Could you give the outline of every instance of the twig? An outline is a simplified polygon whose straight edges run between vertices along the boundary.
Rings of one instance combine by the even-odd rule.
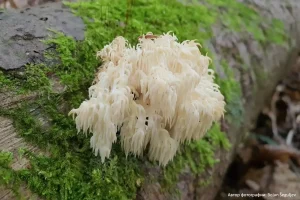
[[[295,133],[293,129],[291,129],[288,134],[288,135],[286,139],[286,144],[289,146],[293,146],[292,142],[293,140],[293,136],[294,138]]]

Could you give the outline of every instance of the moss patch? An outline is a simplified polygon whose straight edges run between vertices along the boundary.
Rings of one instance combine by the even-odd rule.
[[[164,177],[162,181],[167,190],[168,189],[174,190],[174,184],[177,183],[180,172],[187,167],[189,167],[194,175],[199,175],[205,171],[205,169],[212,167],[220,161],[214,157],[216,150],[221,147],[228,151],[231,146],[228,140],[222,131],[221,132],[218,124],[214,124],[213,126],[206,135],[204,139],[186,144],[181,147],[181,151],[175,158],[166,168],[164,171]],[[204,183],[208,184],[209,180],[203,180],[203,184]]]
[[[15,188],[20,181],[25,181],[32,191],[47,199],[133,199],[139,187],[143,181],[143,174],[140,168],[142,160],[129,156],[126,160],[119,144],[115,144],[109,160],[102,165],[99,158],[94,156],[89,146],[89,139],[81,134],[77,135],[74,123],[60,107],[61,103],[65,103],[66,111],[79,105],[87,96],[87,90],[101,61],[96,59],[96,52],[113,40],[116,36],[121,35],[128,39],[130,43],[136,44],[138,36],[150,31],[157,35],[171,30],[177,35],[180,41],[188,39],[196,39],[202,44],[212,37],[212,25],[221,19],[225,26],[234,31],[240,31],[245,27],[261,42],[271,41],[279,43],[283,40],[281,27],[266,33],[262,31],[258,14],[252,9],[234,0],[203,0],[201,4],[183,4],[175,0],[136,0],[132,1],[116,0],[96,0],[87,2],[67,3],[73,10],[75,14],[82,17],[87,27],[84,41],[78,42],[58,32],[55,37],[44,42],[55,44],[58,54],[48,51],[46,55],[51,59],[58,58],[60,63],[53,66],[42,66],[32,65],[26,66],[23,72],[19,74],[0,72],[0,88],[5,88],[20,93],[24,93],[37,90],[41,92],[39,100],[31,104],[9,110],[0,109],[0,114],[12,118],[18,131],[27,141],[37,144],[43,149],[50,151],[51,157],[33,154],[26,150],[23,155],[30,159],[30,168],[15,172],[8,167],[11,161],[9,153],[1,152],[0,157],[0,164],[4,178],[0,181],[9,187]],[[187,144],[182,146],[182,153],[178,154],[175,159],[164,171],[164,178],[162,182],[167,187],[171,187],[177,180],[179,174],[187,165],[195,175],[201,174],[207,167],[211,167],[219,161],[213,156],[216,149],[222,147],[228,149],[230,145],[226,135],[220,129],[220,124],[215,124],[204,139]],[[230,68],[225,61],[222,65],[226,74],[226,78],[222,79],[217,76],[215,81],[219,84],[227,102],[227,112],[226,119],[234,121],[242,118],[241,92],[239,84],[235,80]],[[66,90],[61,94],[55,94],[49,80],[52,75],[60,78],[62,84],[66,86]],[[50,128],[46,130],[37,119],[37,115],[46,116],[49,120]],[[29,111],[33,108],[40,108],[36,114]],[[205,47],[201,51],[212,56]]]
[[[9,166],[13,159],[13,154],[9,152],[0,152],[0,182],[2,185],[9,186],[13,184],[15,176],[14,177],[14,173],[10,168],[10,166]]]

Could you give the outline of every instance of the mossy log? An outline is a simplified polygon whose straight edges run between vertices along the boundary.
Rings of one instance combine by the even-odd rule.
[[[262,31],[273,29],[267,22],[273,19],[279,19],[285,25],[284,30],[287,39],[284,44],[276,44],[267,38],[265,42],[260,42],[250,33],[246,31],[236,32],[229,30],[220,20],[213,28],[213,37],[205,45],[214,55],[214,62],[216,66],[216,70],[220,78],[226,78],[221,62],[225,60],[230,68],[234,70],[235,78],[242,88],[242,104],[244,112],[242,123],[237,125],[234,120],[225,119],[222,125],[228,136],[233,148],[229,151],[219,150],[214,155],[221,161],[200,176],[196,176],[187,169],[180,175],[177,185],[180,191],[180,196],[175,196],[166,192],[162,192],[160,183],[156,181],[161,175],[161,168],[142,166],[146,175],[145,179],[152,177],[152,181],[145,181],[137,193],[136,199],[143,200],[191,199],[204,200],[213,200],[219,189],[220,185],[237,147],[253,124],[257,115],[269,98],[279,80],[285,76],[297,61],[300,50],[300,3],[293,0],[280,1],[268,0],[242,0],[243,3],[259,12],[266,21],[261,21]],[[78,40],[82,40],[84,36],[84,25],[80,18],[76,17],[65,7],[58,3],[54,3],[24,10],[8,11],[0,14],[0,67],[1,71],[12,76],[24,76],[24,65],[29,64],[50,64],[58,61],[45,59],[43,52],[49,49],[55,51],[55,47],[43,43],[40,39],[46,39],[50,33],[48,29],[58,30]],[[17,171],[29,165],[28,160],[19,158],[17,154],[19,147],[26,147],[35,152],[46,154],[45,150],[40,150],[35,146],[24,141],[16,132],[12,119],[0,115],[0,150],[10,151],[14,153],[12,168]],[[14,107],[18,107],[21,103],[31,103],[39,98],[38,92],[19,95],[6,90],[0,90],[0,110],[7,110]],[[56,77],[50,76],[50,81],[54,88],[56,93],[61,93],[65,90],[58,82]],[[0,189],[0,199],[14,199],[12,192],[8,189]],[[19,191],[27,198],[33,194],[24,186]],[[47,127],[47,119],[39,114],[36,114],[46,129]],[[211,181],[209,185],[198,187],[198,183],[209,178]],[[61,106],[61,109],[69,109]]]

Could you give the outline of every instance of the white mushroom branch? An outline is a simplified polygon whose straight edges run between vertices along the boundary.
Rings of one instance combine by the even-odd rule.
[[[113,143],[117,141],[116,133],[120,129],[120,136],[121,144],[127,157],[130,153],[140,157],[146,150],[150,160],[158,161],[160,165],[166,166],[174,157],[181,143],[188,141],[201,139],[212,125],[222,117],[224,113],[225,102],[218,85],[214,83],[214,71],[208,68],[210,63],[210,58],[201,54],[199,49],[200,45],[194,41],[186,41],[179,43],[175,35],[169,33],[158,36],[149,33],[139,38],[139,42],[136,46],[132,46],[122,37],[115,38],[112,42],[96,54],[104,61],[93,84],[89,89],[89,99],[84,101],[78,108],[70,111],[75,119],[77,130],[86,134],[90,132],[92,136],[90,142],[96,156],[100,154],[102,162],[109,157]]]

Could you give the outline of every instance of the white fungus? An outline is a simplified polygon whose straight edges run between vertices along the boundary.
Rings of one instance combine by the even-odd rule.
[[[140,38],[137,46],[132,48],[122,36],[116,38],[96,54],[102,59],[103,63],[97,75],[93,85],[89,88],[89,100],[83,101],[79,108],[71,110],[70,114],[76,115],[75,121],[78,132],[82,130],[85,134],[89,132],[93,134],[90,141],[96,155],[100,154],[102,162],[109,157],[112,145],[117,139],[116,133],[121,126],[120,139],[126,156],[131,153],[140,157],[147,148],[149,160],[157,161],[164,166],[173,159],[181,143],[202,138],[215,121],[217,121],[223,116],[225,103],[223,95],[219,92],[219,86],[214,83],[214,75],[213,70],[209,69],[210,58],[201,54],[198,43],[191,41],[178,42],[176,36],[169,33],[156,37],[149,33]]]

